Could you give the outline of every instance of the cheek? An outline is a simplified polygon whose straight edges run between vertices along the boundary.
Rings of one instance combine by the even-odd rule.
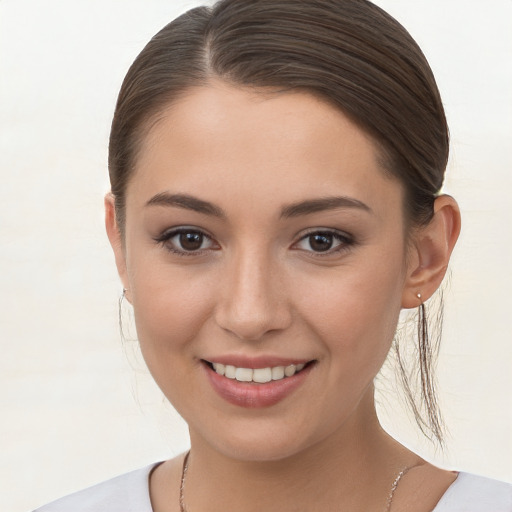
[[[165,357],[165,353],[173,353],[177,351],[185,351],[189,347],[189,343],[207,320],[213,306],[211,284],[196,272],[182,268],[177,270],[171,266],[157,262],[146,262],[138,261],[133,267],[145,271],[133,273],[130,280],[132,288],[132,299],[138,336],[142,349],[146,356],[153,352],[158,353],[157,357]]]
[[[339,357],[340,364],[350,364],[359,360],[361,365],[378,366],[377,371],[385,358],[394,335],[401,307],[402,288],[404,282],[403,267],[393,261],[377,262],[368,258],[364,265],[339,268],[335,273],[327,273],[323,276],[316,275],[302,281],[300,286],[301,290],[296,290],[295,295],[302,298],[299,306],[305,320],[320,339],[324,341],[328,352]]]

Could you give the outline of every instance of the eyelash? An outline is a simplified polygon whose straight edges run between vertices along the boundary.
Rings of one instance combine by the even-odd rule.
[[[315,235],[318,236],[324,236],[331,237],[340,243],[338,245],[325,251],[305,251],[314,255],[314,257],[328,257],[348,250],[355,245],[355,240],[349,235],[345,233],[330,229],[315,229],[308,232],[301,237],[298,242],[294,243],[292,247],[296,246],[302,242]]]
[[[174,254],[181,256],[196,256],[201,255],[205,252],[211,248],[188,251],[184,249],[177,249],[169,243],[176,236],[184,234],[190,234],[199,235],[202,237],[202,241],[207,240],[213,241],[212,237],[201,230],[195,228],[182,227],[173,229],[164,232],[158,237],[154,239],[158,244],[162,245],[165,249]]]
[[[325,257],[345,251],[351,248],[355,243],[354,239],[349,235],[332,229],[314,229],[302,235],[300,239],[292,245],[292,249],[299,250],[296,246],[305,241],[314,235],[319,236],[331,237],[340,243],[333,248],[330,248],[324,251],[310,251],[302,249],[305,252],[310,253],[316,257]],[[198,256],[203,254],[212,248],[193,250],[178,249],[174,247],[169,243],[174,237],[185,234],[190,234],[202,236],[201,245],[206,239],[214,243],[212,238],[200,229],[181,227],[166,231],[154,239],[158,244],[162,245],[165,249],[174,254],[181,256]]]

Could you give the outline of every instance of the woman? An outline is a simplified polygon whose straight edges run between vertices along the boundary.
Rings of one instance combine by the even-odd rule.
[[[373,382],[390,349],[401,309],[418,309],[420,361],[426,419],[418,413],[419,426],[441,441],[442,429],[432,384],[425,303],[440,286],[461,226],[456,200],[440,193],[448,156],[448,133],[441,100],[429,66],[417,45],[399,23],[365,0],[277,1],[223,0],[210,9],[194,9],[158,32],[132,65],[120,92],[111,132],[109,164],[112,192],[105,198],[106,226],[127,300],[133,305],[138,337],[144,357],[156,382],[190,426],[191,452],[113,480],[43,507],[41,511],[135,510],[142,512],[253,510],[503,511],[512,509],[512,488],[505,484],[437,468],[395,441],[381,428],[375,412]]]

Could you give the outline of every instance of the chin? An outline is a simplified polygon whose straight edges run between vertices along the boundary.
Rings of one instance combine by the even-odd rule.
[[[215,448],[226,457],[240,461],[247,462],[266,462],[279,461],[291,458],[305,450],[306,447],[301,443],[294,443],[287,439],[280,439],[279,437],[271,438],[262,436],[260,440],[252,439],[248,440],[246,439],[230,440],[229,444],[221,444],[218,442]]]
[[[226,428],[225,423],[221,424],[218,428],[211,428],[211,424],[204,426],[200,432],[191,428],[192,450],[196,442],[200,445],[206,443],[210,448],[228,458],[246,462],[267,462],[285,460],[306,452],[314,446],[327,441],[336,434],[325,425],[311,425],[311,418],[304,417],[302,422],[289,418],[280,420],[276,422],[262,419],[258,420],[252,419],[245,421],[230,421],[230,428]]]

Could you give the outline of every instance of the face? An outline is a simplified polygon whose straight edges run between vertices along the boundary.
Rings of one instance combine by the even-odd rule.
[[[193,90],[170,107],[147,134],[127,191],[124,250],[117,256],[121,275],[134,310],[138,334],[144,357],[158,385],[189,424],[192,442],[201,442],[221,452],[247,460],[264,460],[288,457],[318,443],[325,443],[370,417],[373,406],[372,383],[390,347],[402,303],[407,275],[402,186],[383,172],[372,140],[337,110],[305,93],[269,94],[240,89],[217,82]]]

